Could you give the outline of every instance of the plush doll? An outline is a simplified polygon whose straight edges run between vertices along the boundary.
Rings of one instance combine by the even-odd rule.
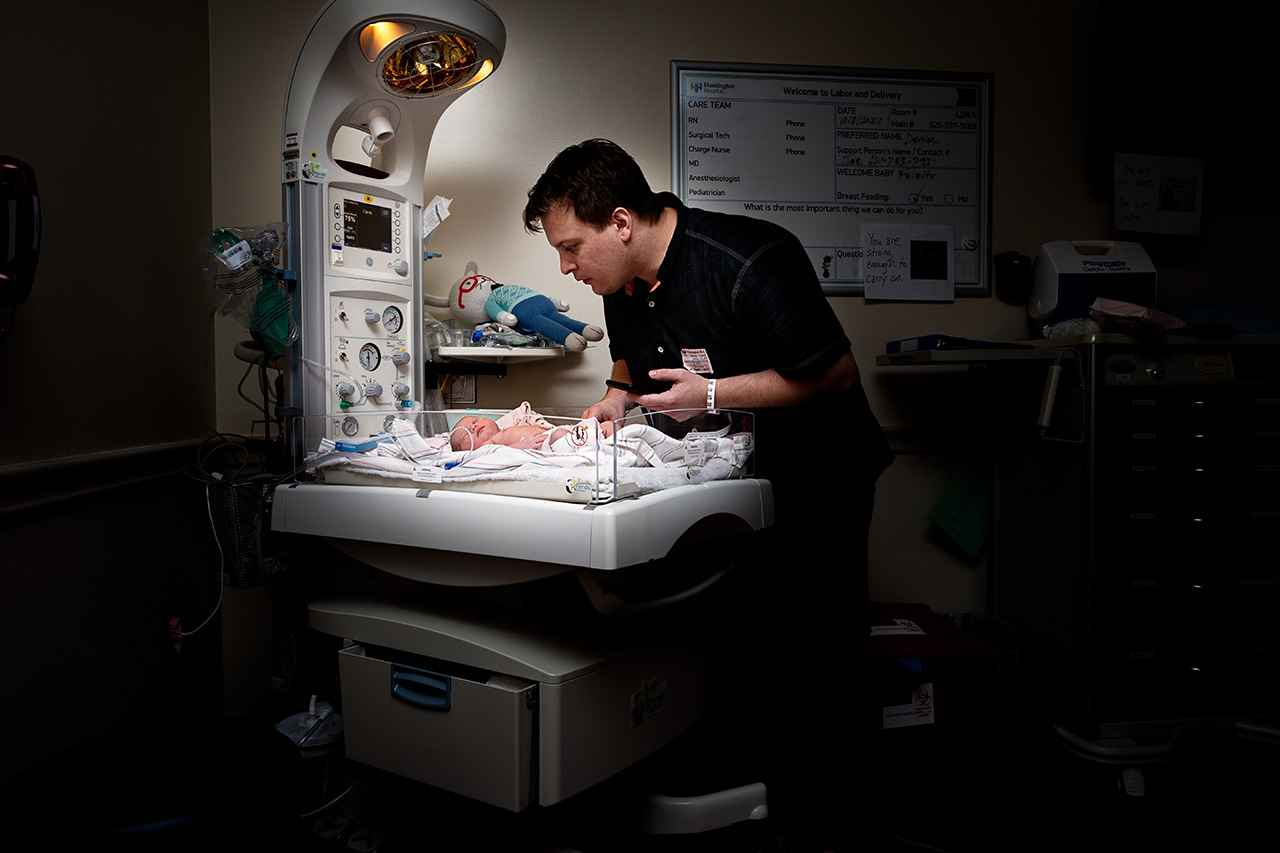
[[[604,332],[597,326],[589,325],[560,314],[569,311],[569,306],[563,302],[555,302],[537,291],[518,285],[504,285],[478,273],[476,262],[469,262],[463,276],[451,289],[447,302],[437,297],[426,297],[427,303],[439,307],[449,307],[456,319],[473,326],[492,320],[517,329],[535,332],[573,352],[584,351],[588,341],[600,341]]]

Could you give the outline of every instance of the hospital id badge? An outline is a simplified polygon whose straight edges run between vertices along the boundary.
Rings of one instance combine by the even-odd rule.
[[[701,374],[709,374],[713,372],[707,351],[701,348],[695,349],[685,349],[680,350],[683,367],[687,370]]]

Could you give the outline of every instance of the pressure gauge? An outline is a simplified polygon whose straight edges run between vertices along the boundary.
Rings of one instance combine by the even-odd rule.
[[[346,416],[341,423],[341,429],[344,434],[349,437],[356,435],[359,427],[357,419],[351,416]]]
[[[374,370],[379,366],[381,359],[381,354],[379,349],[373,342],[363,344],[360,350],[359,355],[359,360],[362,367],[370,371]]]
[[[382,315],[382,323],[388,334],[397,334],[403,326],[403,315],[400,309],[394,306],[389,306],[384,311]]]

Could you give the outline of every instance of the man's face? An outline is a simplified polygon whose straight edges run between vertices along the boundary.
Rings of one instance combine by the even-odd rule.
[[[586,284],[598,295],[604,296],[619,291],[635,277],[630,268],[628,249],[629,223],[612,222],[599,230],[581,221],[570,205],[559,205],[548,211],[540,220],[542,228],[551,246],[558,252],[562,274],[572,274],[575,279]]]

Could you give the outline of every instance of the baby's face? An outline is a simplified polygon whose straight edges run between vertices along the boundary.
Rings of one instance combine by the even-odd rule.
[[[483,445],[492,439],[499,431],[497,424],[492,419],[467,415],[459,420],[450,435],[450,443],[453,450],[468,450]]]

